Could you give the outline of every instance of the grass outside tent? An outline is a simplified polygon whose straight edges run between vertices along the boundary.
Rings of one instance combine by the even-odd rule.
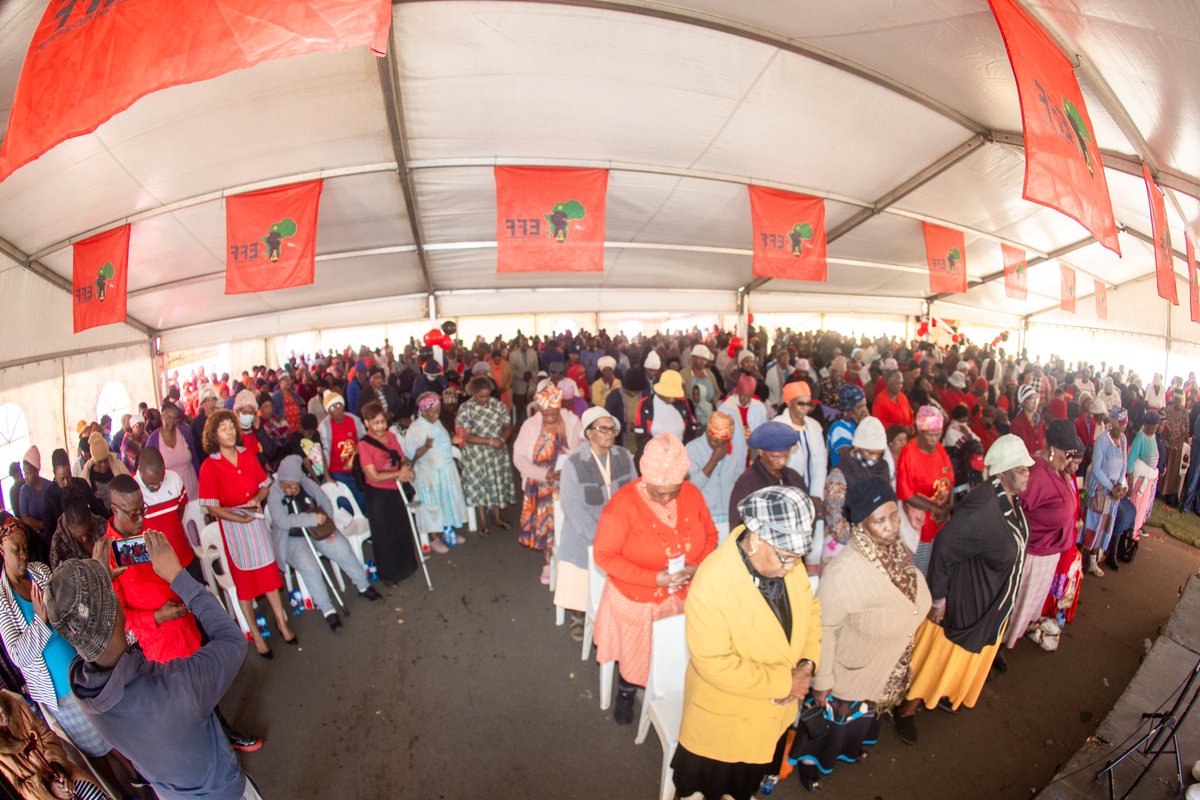
[[[1200,516],[1190,513],[1183,513],[1168,506],[1157,500],[1147,522],[1147,526],[1162,527],[1169,535],[1200,549]]]

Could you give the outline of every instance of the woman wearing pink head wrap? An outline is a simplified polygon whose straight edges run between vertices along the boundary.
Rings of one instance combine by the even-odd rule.
[[[563,405],[570,411],[582,419],[583,413],[587,410],[589,406],[586,400],[581,397],[574,380],[567,378],[559,382],[558,386],[561,390],[563,394]]]
[[[540,580],[547,586],[550,581],[549,562],[554,539],[554,495],[558,484],[561,458],[577,449],[581,440],[581,422],[574,413],[562,414],[563,390],[552,384],[538,392],[534,399],[539,411],[523,423],[513,445],[513,461],[523,480],[523,502],[520,520],[519,543],[544,553],[544,564]]]
[[[902,502],[902,532],[909,531],[919,532],[919,540],[914,553],[914,562],[924,574],[927,570],[935,536],[949,517],[952,503],[953,468],[948,454],[940,442],[945,421],[940,411],[930,406],[921,406],[916,413],[917,436],[905,446],[897,460],[896,471],[896,495]]]
[[[619,667],[619,691],[613,719],[619,724],[631,724],[636,687],[645,685],[648,675],[653,621],[683,612],[688,584],[699,563],[717,547],[718,535],[701,491],[685,479],[691,463],[681,440],[666,432],[647,442],[640,462],[642,477],[615,492],[601,516],[594,542],[595,562],[608,576],[597,613],[595,633],[599,662],[616,661]]]

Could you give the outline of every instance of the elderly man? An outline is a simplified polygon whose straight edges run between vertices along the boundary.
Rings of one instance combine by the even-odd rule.
[[[369,601],[379,601],[383,598],[368,582],[364,571],[345,537],[334,527],[334,505],[316,483],[304,474],[302,458],[296,454],[283,458],[267,498],[267,503],[273,528],[276,559],[293,567],[302,578],[313,602],[322,613],[331,630],[336,631],[343,625],[330,596],[317,554],[324,556],[350,578],[360,596]]]
[[[50,624],[80,653],[70,668],[70,685],[86,717],[101,735],[130,760],[162,799],[207,798],[214,800],[260,800],[260,796],[240,767],[229,741],[222,731],[215,709],[236,676],[246,653],[245,638],[216,598],[182,568],[173,548],[161,533],[148,529],[144,535],[151,568],[198,621],[210,640],[191,655],[174,661],[169,667],[151,662],[141,649],[128,647],[125,636],[125,613],[111,583],[123,570],[112,570],[98,559],[68,560],[51,577],[44,596]]]
[[[715,412],[710,418],[704,437],[698,437],[685,446],[691,465],[687,478],[700,489],[718,532],[718,542],[723,542],[730,532],[728,514],[733,487],[744,470],[744,463],[731,455],[732,445],[736,427],[733,419],[727,414]]]
[[[803,477],[787,465],[792,451],[797,445],[797,433],[791,426],[780,422],[771,421],[759,426],[751,436],[748,443],[751,450],[756,456],[755,460],[737,480],[731,494],[729,509],[729,522],[731,530],[743,523],[737,507],[742,499],[767,486],[793,486],[808,494],[808,487]]]

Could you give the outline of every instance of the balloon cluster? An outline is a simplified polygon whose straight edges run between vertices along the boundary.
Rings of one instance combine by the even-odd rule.
[[[992,340],[992,347],[997,348],[1003,342],[1007,342],[1009,338],[1009,331],[1004,331]]]
[[[451,335],[457,331],[455,322],[448,321],[442,324],[441,328],[432,328],[424,335],[423,340],[424,344],[430,347],[439,347],[443,350],[448,351],[454,348],[454,341]]]
[[[743,340],[739,337],[734,336],[731,340],[727,352],[730,358],[736,359],[738,352],[743,348]]]

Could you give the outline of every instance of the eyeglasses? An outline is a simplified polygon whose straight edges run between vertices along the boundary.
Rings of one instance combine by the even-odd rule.
[[[114,511],[118,511],[131,519],[135,519],[144,518],[149,509],[148,505],[143,503],[141,507],[132,511],[124,508],[114,503],[111,507]]]
[[[592,430],[605,435],[615,435],[619,430],[613,426],[593,426]]]
[[[801,561],[802,557],[794,554],[790,554],[786,556],[776,547],[769,543],[768,544],[774,552],[782,567],[789,569],[793,567]]]

